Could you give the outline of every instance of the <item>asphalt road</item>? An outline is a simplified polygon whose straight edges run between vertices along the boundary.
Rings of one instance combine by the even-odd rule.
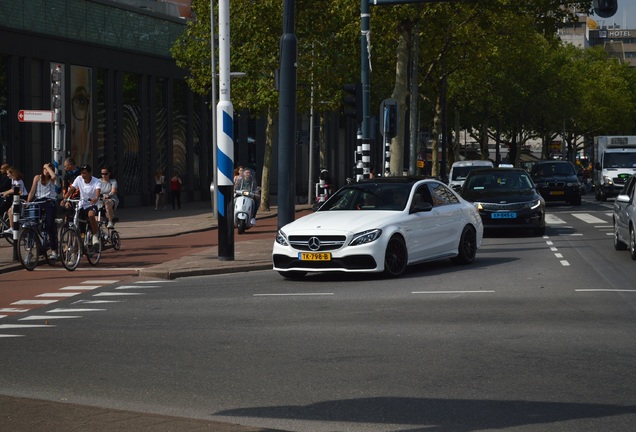
[[[636,265],[626,252],[613,251],[609,205],[587,203],[578,209],[551,205],[546,237],[489,234],[473,265],[456,266],[447,261],[413,267],[403,278],[391,280],[357,276],[311,276],[301,282],[286,281],[272,271],[129,284],[108,284],[55,306],[59,311],[42,326],[21,331],[26,337],[1,339],[0,394],[56,400],[91,405],[212,420],[292,431],[577,431],[633,431],[636,427],[634,358],[636,354]],[[3,323],[19,323],[19,317],[10,317]]]

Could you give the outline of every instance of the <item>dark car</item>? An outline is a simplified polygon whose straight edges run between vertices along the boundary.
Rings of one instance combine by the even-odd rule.
[[[568,161],[539,161],[533,165],[531,174],[538,191],[546,201],[561,201],[577,206],[581,205],[581,184],[578,178],[576,170],[572,163]]]
[[[536,191],[535,186],[526,170],[511,168],[493,168],[491,169],[479,169],[469,173],[464,183],[461,193],[462,197],[475,205],[479,212],[485,229],[501,228],[516,229],[530,229],[537,235],[543,235],[545,231],[545,202],[541,195]]]

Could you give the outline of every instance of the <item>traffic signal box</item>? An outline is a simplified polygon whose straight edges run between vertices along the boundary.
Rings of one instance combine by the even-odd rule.
[[[354,117],[359,125],[362,123],[362,87],[361,83],[343,84],[343,91],[346,93],[343,99],[344,111],[345,116]]]
[[[62,74],[61,65],[56,65],[55,69],[51,69],[51,84],[52,106],[55,110],[61,108],[61,100],[62,90],[61,86]]]
[[[612,17],[616,14],[618,5],[618,0],[593,0],[593,7],[595,14],[601,17],[606,18]]]

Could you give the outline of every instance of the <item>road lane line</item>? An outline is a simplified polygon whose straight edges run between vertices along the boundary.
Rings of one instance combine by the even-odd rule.
[[[493,290],[476,290],[474,291],[415,291],[410,293],[415,294],[460,294],[481,293],[492,293],[496,292]]]
[[[66,315],[62,316],[48,315],[32,315],[34,316],[30,316],[19,319],[19,321],[40,320],[62,319],[66,319],[83,318],[82,316],[70,316]]]
[[[581,213],[579,214],[575,213],[571,215],[579,219],[584,222],[591,224],[607,224],[608,222],[604,220],[592,215],[588,213]]]
[[[86,290],[91,290],[96,289],[101,287],[101,285],[82,285],[80,286],[68,286],[60,288],[60,290]]]
[[[37,295],[35,296],[38,297],[45,297],[43,298],[50,297],[54,298],[59,297],[65,298],[68,297],[73,297],[73,296],[82,294],[84,293],[78,292],[56,292],[54,293],[45,293]]]
[[[143,293],[132,293],[126,292],[128,293],[120,292],[103,292],[95,294],[94,293],[93,297],[98,297],[119,296],[127,296],[146,295]]]
[[[277,296],[325,296],[334,295],[334,293],[273,293],[271,294],[253,294],[254,297]]]
[[[636,289],[575,289],[575,292],[631,292],[636,293]]]
[[[11,303],[11,305],[46,305],[54,303],[58,301],[59,300],[20,300],[15,302]]]
[[[102,311],[106,311],[106,309],[84,308],[57,308],[46,312],[49,313],[72,313],[85,312]]]

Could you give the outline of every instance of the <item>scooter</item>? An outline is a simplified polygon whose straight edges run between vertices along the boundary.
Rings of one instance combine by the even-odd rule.
[[[234,201],[234,227],[238,229],[238,234],[242,234],[252,226],[251,220],[255,203],[255,193],[246,190],[241,191],[236,191]]]

